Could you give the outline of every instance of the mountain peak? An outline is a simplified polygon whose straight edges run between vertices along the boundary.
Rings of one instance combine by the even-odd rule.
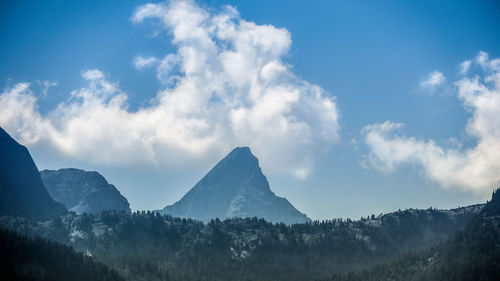
[[[0,214],[17,215],[37,219],[48,219],[59,215],[66,212],[64,206],[58,203],[51,198],[42,182],[39,172],[27,148],[20,144],[15,140],[4,130],[0,126]]]
[[[233,166],[238,166],[243,165],[254,166],[258,167],[259,166],[259,162],[256,156],[253,155],[249,147],[237,147],[234,149],[225,157],[218,163],[216,167],[220,164],[228,164],[228,163]]]
[[[192,218],[207,221],[216,218],[222,219],[234,217],[260,217],[275,222],[296,223],[309,221],[308,217],[297,210],[284,198],[276,196],[271,190],[268,182],[259,165],[259,160],[252,153],[249,147],[237,147],[219,162],[180,200],[172,205],[165,207],[161,212],[175,216]]]
[[[259,166],[259,160],[251,152],[250,148],[246,147],[238,147],[234,149],[213,167],[207,174],[197,185],[197,187],[200,183],[209,184],[213,181],[218,181],[223,177],[227,180],[239,180],[248,176],[257,174],[261,174],[267,182]]]
[[[109,183],[102,175],[95,171],[88,171],[72,168],[66,168],[57,170],[45,170],[40,172],[43,181],[49,193],[52,197],[66,206],[66,208],[79,214],[84,213],[99,213],[106,210],[115,210],[124,211],[128,213],[131,211],[127,199],[117,190],[115,186]]]
[[[238,157],[250,156],[255,157],[252,153],[250,148],[245,146],[241,147],[237,147],[232,150],[227,156]]]

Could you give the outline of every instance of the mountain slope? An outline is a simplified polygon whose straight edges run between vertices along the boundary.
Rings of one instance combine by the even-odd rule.
[[[40,172],[43,181],[50,195],[56,200],[64,204],[66,208],[79,214],[86,212],[89,213],[99,213],[106,210],[113,210],[124,211],[130,213],[129,203],[125,197],[121,195],[114,185],[108,183],[104,177],[96,172],[92,172],[71,168],[61,169],[56,171],[52,170],[45,170]]]
[[[94,261],[93,259],[75,251],[71,247],[39,238],[30,238],[11,231],[0,229],[0,273],[0,280],[41,280],[64,281],[68,280],[77,281],[124,281],[115,271],[109,269],[104,264]]]
[[[0,217],[0,226],[34,236],[40,236],[72,245],[77,250],[87,253],[115,269],[129,280],[159,280],[168,273],[179,276],[185,281],[189,275],[194,280],[274,280],[301,281],[327,277],[337,273],[364,269],[386,262],[392,261],[401,254],[429,249],[464,227],[471,217],[478,216],[483,204],[450,210],[438,210],[434,209],[420,210],[411,209],[363,219],[357,221],[337,219],[329,221],[290,225],[272,224],[261,219],[249,218],[236,218],[223,221],[214,220],[207,224],[192,220],[159,215],[153,212],[136,212],[131,215],[121,212],[103,212],[97,215],[89,214],[78,215],[71,213],[49,222],[35,222],[22,218]]]
[[[32,159],[30,154],[26,148],[18,143],[12,138],[0,127],[0,214],[6,214],[23,216],[38,219],[47,219],[61,214],[66,211],[63,205],[55,201],[51,198],[42,182],[40,175],[36,166]]]
[[[413,254],[401,258],[397,261],[377,266],[371,269],[345,275],[337,275],[323,281],[379,281],[400,280],[413,281],[430,280],[453,281],[466,281],[470,280],[495,281],[500,275],[500,190],[496,190],[493,194],[492,198],[479,213],[470,219],[463,230],[457,232],[444,242],[430,250],[419,254]]]
[[[299,223],[311,221],[306,215],[300,212],[286,199],[275,195],[270,189],[269,184],[260,167],[258,159],[253,155],[248,147],[238,147],[231,152],[210,171],[180,200],[172,205],[166,207],[159,213],[180,217],[192,218],[204,221],[208,221],[215,218],[222,219],[236,217],[260,217],[272,222]]]

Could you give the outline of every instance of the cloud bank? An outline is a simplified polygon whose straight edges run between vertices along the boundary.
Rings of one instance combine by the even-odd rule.
[[[131,21],[135,24],[151,21],[161,22],[160,36],[170,36],[177,51],[162,58],[137,56],[133,63],[137,69],[156,67],[158,79],[165,83],[165,87],[148,106],[132,111],[127,108],[127,96],[116,83],[108,81],[103,73],[97,69],[85,71],[82,76],[88,81],[88,86],[71,92],[69,99],[47,114],[42,115],[37,109],[37,98],[27,83],[20,83],[0,95],[0,125],[22,142],[30,146],[42,145],[65,157],[92,163],[115,165],[155,165],[180,166],[202,161],[214,161],[235,146],[249,145],[260,158],[265,168],[275,171],[290,172],[298,178],[306,178],[313,168],[315,155],[325,148],[335,144],[339,138],[338,114],[335,99],[318,86],[309,83],[292,74],[290,66],[282,61],[292,43],[289,31],[269,25],[260,25],[242,19],[234,8],[229,7],[216,11],[202,7],[191,1],[173,1],[160,4],[148,4],[140,7],[133,13]]]
[[[481,67],[483,76],[475,75],[468,77],[462,77],[454,83],[458,97],[462,102],[465,109],[471,113],[465,128],[467,135],[475,139],[477,143],[472,147],[464,149],[459,148],[447,148],[440,146],[432,140],[420,140],[413,137],[407,137],[397,133],[405,125],[388,121],[380,124],[367,125],[363,130],[366,143],[370,149],[370,153],[367,157],[369,163],[373,166],[385,171],[392,171],[402,164],[413,163],[421,166],[426,176],[445,187],[457,187],[482,193],[488,193],[500,184],[500,59],[489,60],[487,53],[481,51],[475,59],[462,63],[460,73],[466,74],[472,64]]]

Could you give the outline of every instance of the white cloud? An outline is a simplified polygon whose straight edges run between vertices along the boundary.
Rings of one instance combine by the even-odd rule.
[[[141,70],[155,65],[158,63],[158,59],[157,58],[152,56],[150,57],[137,56],[134,60],[134,62],[133,62],[136,69]]]
[[[465,60],[467,61],[463,61],[460,65],[460,74],[465,75],[467,74],[472,64],[472,60]]]
[[[0,125],[13,134],[22,142],[31,146],[42,145],[51,148],[62,156],[91,163],[106,163],[110,165],[143,165],[158,164],[167,166],[186,165],[203,161],[212,163],[235,146],[249,145],[260,159],[265,169],[290,173],[299,178],[305,178],[313,168],[315,155],[338,141],[338,115],[335,98],[316,85],[312,85],[294,75],[282,59],[287,53],[291,44],[290,33],[285,29],[267,25],[260,25],[241,19],[236,10],[229,7],[217,12],[205,9],[192,2],[173,1],[166,4],[148,4],[137,8],[131,20],[136,24],[148,19],[160,22],[166,32],[172,36],[172,43],[177,49],[176,53],[166,55],[157,66],[157,77],[167,85],[148,106],[132,111],[127,109],[127,95],[120,90],[118,84],[109,82],[100,70],[90,70],[82,74],[89,83],[88,87],[72,91],[70,98],[45,116],[37,110],[37,100],[26,84],[19,84],[15,88],[0,95],[0,108],[10,108],[0,112]],[[140,65],[146,67],[150,62],[141,61]]]
[[[463,103],[466,110],[471,112],[472,116],[468,120],[466,127],[466,133],[477,140],[475,146],[463,149],[461,145],[455,145],[449,148],[442,147],[431,140],[420,140],[413,137],[406,137],[396,132],[404,125],[387,121],[385,123],[366,126],[363,131],[367,143],[371,151],[367,157],[370,164],[385,171],[392,171],[399,165],[407,163],[414,163],[422,166],[426,176],[446,187],[458,187],[479,192],[487,192],[500,185],[500,120],[499,116],[500,108],[500,71],[494,68],[496,60],[489,60],[487,53],[481,52],[476,59],[487,71],[485,77],[465,77],[455,83],[458,93],[458,97]]]
[[[433,72],[428,74],[428,76],[426,80],[420,83],[420,86],[423,88],[434,88],[442,84],[446,81],[445,77],[441,72],[437,71],[433,71]]]
[[[477,64],[481,66],[484,70],[492,72],[500,72],[500,58],[493,59],[491,60],[489,59],[489,55],[485,52],[484,51],[480,51],[475,60]]]
[[[137,8],[130,20],[134,23],[142,22],[145,18],[154,16],[159,17],[164,16],[166,11],[163,8],[163,4],[153,4],[149,3],[138,8]]]
[[[483,51],[480,51],[478,55],[477,55],[475,59],[476,63],[483,67],[483,68],[487,68],[489,64],[489,57],[487,53]]]
[[[46,80],[42,81],[38,80],[36,82],[41,85],[42,89],[41,90],[41,94],[42,98],[46,98],[48,94],[49,89],[58,85],[57,81],[50,81]]]
[[[93,69],[95,70],[88,70],[83,73],[83,77],[88,80],[92,80],[99,79],[105,78],[104,77],[103,73],[99,70],[97,69]]]
[[[174,74],[179,71],[178,70],[179,65],[181,62],[182,58],[178,55],[173,54],[169,54],[164,57],[160,62],[157,68],[157,78],[161,81],[167,84],[171,84],[171,83],[176,81],[179,76]]]

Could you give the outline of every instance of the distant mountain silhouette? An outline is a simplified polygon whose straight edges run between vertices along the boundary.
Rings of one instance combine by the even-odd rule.
[[[289,224],[307,222],[311,220],[304,214],[298,211],[287,199],[277,196],[271,191],[267,179],[262,172],[257,158],[253,155],[248,147],[237,147],[222,160],[206,175],[180,200],[174,204],[166,207],[159,212],[161,213],[181,217],[194,218],[205,222],[215,218],[223,219],[235,217],[260,217],[272,222],[283,222]]]
[[[108,183],[106,179],[100,174],[94,171],[91,172],[72,168],[56,170],[45,170],[40,172],[43,181],[50,195],[56,200],[64,204],[67,209],[78,214],[85,213],[99,213],[106,210],[116,210],[131,213],[128,200],[116,189],[114,185]]]
[[[22,216],[37,219],[47,219],[62,214],[66,211],[63,205],[55,201],[51,198],[42,182],[39,172],[26,147],[22,146],[7,134],[1,127],[0,130],[0,214],[5,214]]]

